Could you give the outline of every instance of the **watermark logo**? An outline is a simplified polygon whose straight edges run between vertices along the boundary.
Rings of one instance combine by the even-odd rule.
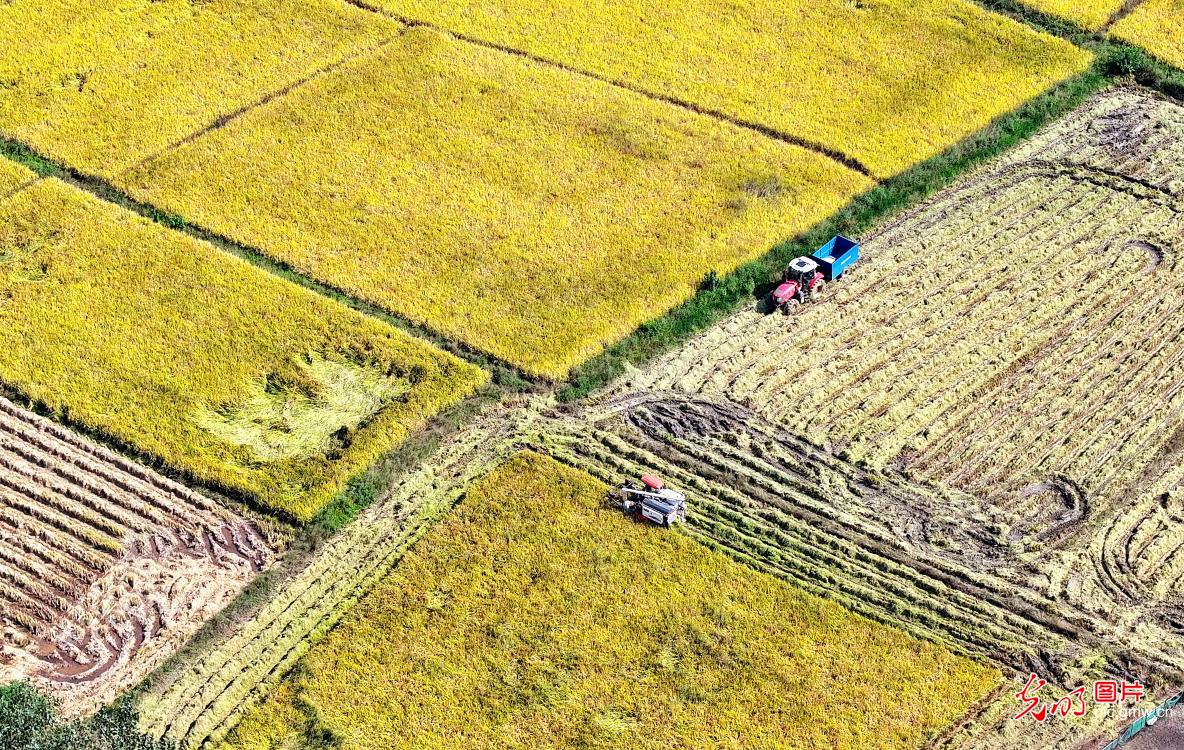
[[[1092,683],[1092,688],[1085,686],[1077,688],[1060,697],[1040,696],[1041,692],[1049,683],[1032,673],[1023,688],[1014,694],[1021,707],[1012,719],[1044,722],[1052,717],[1083,717],[1089,712],[1091,699],[1095,706],[1117,706],[1141,701],[1145,695],[1145,686],[1137,681],[1099,680]]]

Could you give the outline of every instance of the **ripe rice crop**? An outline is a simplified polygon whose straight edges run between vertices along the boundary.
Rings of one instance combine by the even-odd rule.
[[[299,746],[304,737],[333,736],[342,750],[400,747],[536,748],[605,747],[667,748],[731,748],[781,745],[788,736],[803,750],[915,748],[964,712],[999,680],[999,673],[797,590],[705,548],[684,535],[636,524],[605,505],[606,485],[536,454],[520,454],[472,488],[458,509],[434,528],[324,642],[313,648],[285,686],[240,725],[224,746],[240,750]]]
[[[211,501],[0,397],[0,636],[0,683],[27,678],[55,695],[72,714],[97,707],[134,683],[159,664],[270,561],[273,553],[255,525]]]
[[[374,55],[350,63],[118,179],[131,193],[260,250],[318,279],[540,374],[556,378],[644,322],[688,298],[709,271],[725,272],[824,218],[872,183],[852,170],[801,148],[538,63],[456,41],[427,29],[413,29]]]
[[[0,6],[0,131],[83,171],[107,175],[160,151],[226,116],[345,57],[398,33],[399,25],[334,0],[219,0],[212,2],[177,0],[13,0]]]
[[[441,408],[462,398],[485,380],[483,372],[397,330],[295,286],[201,242],[169,230],[49,178],[23,190],[0,205],[0,380],[62,417],[92,428],[202,480],[256,498],[260,503],[306,520],[356,472]]]
[[[1142,47],[1161,59],[1177,67],[1184,68],[1184,0],[1146,0],[1129,15],[1117,23],[1112,30],[1114,36]]]
[[[1074,21],[1085,28],[1096,31],[1102,29],[1114,14],[1122,9],[1126,0],[1023,0],[1024,4],[1046,13]]]
[[[589,3],[576,0],[497,0],[475,3],[464,0],[376,0],[376,4],[402,17],[430,22],[455,32],[559,62],[652,93],[670,97],[818,143],[858,159],[880,177],[890,176],[938,153],[1088,65],[1090,55],[1064,42],[962,0],[878,0],[857,3],[846,0],[756,0],[740,3],[717,0],[634,0],[624,3]]]
[[[531,410],[515,410],[505,415],[497,408],[494,418],[480,418],[449,439],[441,448],[409,472],[346,527],[320,545],[307,564],[292,573],[254,612],[195,653],[185,653],[180,667],[155,676],[151,690],[139,696],[138,704],[144,729],[155,736],[172,736],[184,748],[214,747],[275,682],[295,666],[303,654],[335,626],[367,591],[380,581],[424,532],[462,497],[471,484],[507,455],[511,444],[522,436],[520,418],[530,419]]]
[[[32,171],[21,165],[0,157],[0,199],[15,191],[23,185],[34,180],[36,176]]]

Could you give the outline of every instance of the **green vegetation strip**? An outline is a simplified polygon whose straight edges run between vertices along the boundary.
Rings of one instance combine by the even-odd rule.
[[[860,196],[830,219],[800,237],[780,245],[760,259],[743,266],[724,278],[705,278],[701,293],[666,315],[640,327],[638,331],[575,370],[567,386],[559,391],[560,400],[573,401],[592,393],[633,367],[639,367],[715,324],[742,305],[751,304],[792,258],[810,253],[838,233],[858,238],[889,216],[909,208],[955,181],[960,175],[982,165],[1031,137],[1035,132],[1083,103],[1090,95],[1127,76],[1162,93],[1184,100],[1184,74],[1160,64],[1134,47],[1102,41],[1089,44],[1099,55],[1091,69],[1028,103],[957,146]],[[1075,26],[1026,10],[1025,21],[1032,15],[1076,41]]]

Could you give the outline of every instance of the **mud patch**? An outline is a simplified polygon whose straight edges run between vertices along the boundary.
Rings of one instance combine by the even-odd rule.
[[[1008,539],[1014,543],[1030,539],[1046,543],[1053,543],[1063,540],[1086,519],[1088,509],[1085,496],[1081,489],[1067,478],[1059,477],[1044,481],[1032,483],[1019,490],[1016,504],[1009,508],[1009,512],[1021,520],[1008,531]]]

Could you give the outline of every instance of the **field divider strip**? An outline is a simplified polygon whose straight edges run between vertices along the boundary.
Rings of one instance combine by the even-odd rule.
[[[8,158],[18,164],[32,162],[38,178],[27,183],[6,196],[0,195],[0,201],[13,196],[45,177],[54,177],[105,202],[113,204],[172,230],[181,232],[240,258],[265,271],[314,293],[344,305],[361,314],[380,320],[417,339],[424,341],[494,375],[505,374],[535,386],[551,382],[537,376],[531,375],[512,363],[446,335],[429,326],[378,306],[337,287],[317,280],[291,265],[276,259],[259,249],[245,244],[136,198],[107,179],[99,176],[85,173],[67,164],[46,157],[21,141],[0,134],[0,158]],[[389,45],[393,38],[383,42]]]
[[[1112,28],[1140,7],[1147,0],[1125,0],[1122,6],[1112,14],[1105,24],[1100,29],[1101,33],[1109,34]]]
[[[714,119],[811,152],[829,159],[878,183],[883,179],[855,157],[820,143],[774,128],[754,122],[668,94],[659,93],[631,83],[576,67],[561,61],[538,55],[514,47],[493,42],[456,31],[431,22],[397,14],[363,0],[343,0],[349,5],[392,19],[410,28],[425,28],[441,33],[464,43],[521,58],[575,75],[597,81],[648,99]]]

